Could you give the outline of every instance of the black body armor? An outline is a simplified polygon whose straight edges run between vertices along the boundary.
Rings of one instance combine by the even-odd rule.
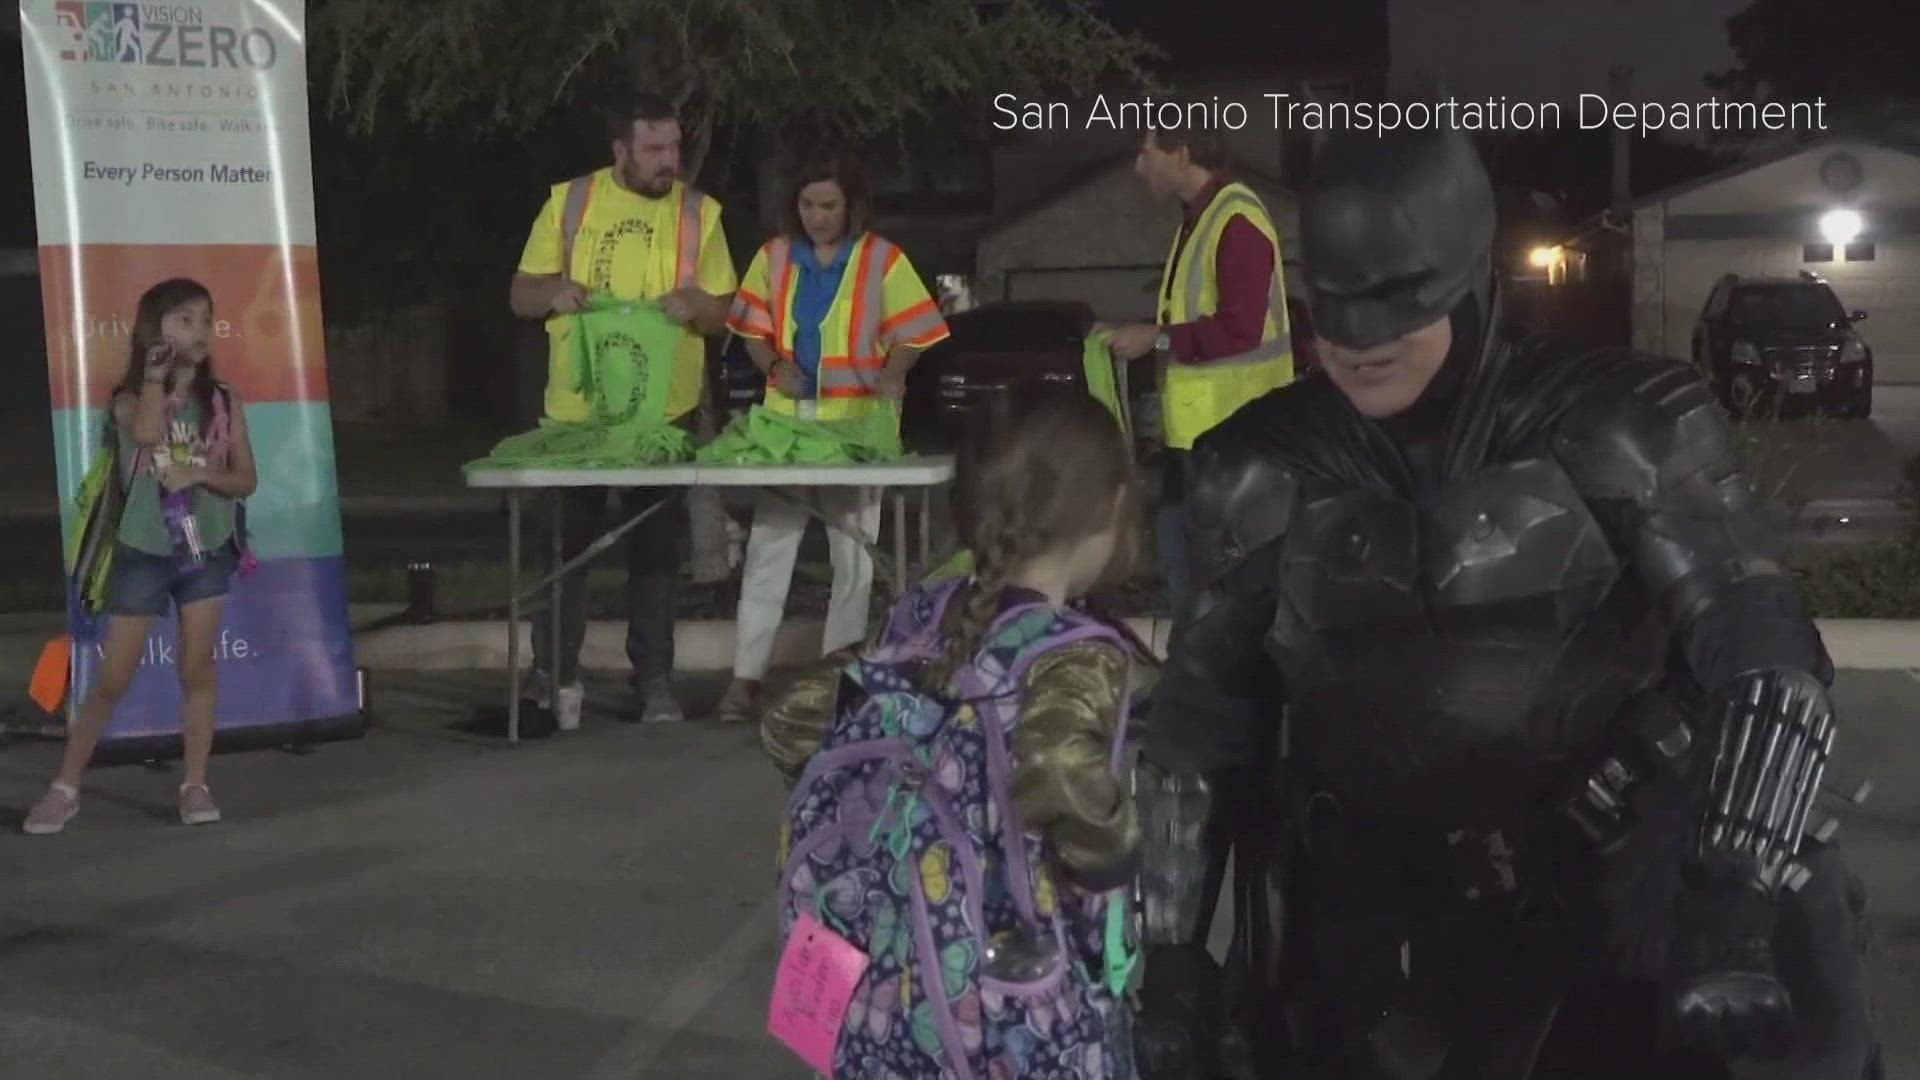
[[[1670,974],[1683,879],[1743,800],[1791,808],[1793,784],[1763,785],[1749,753],[1746,786],[1712,779],[1741,763],[1708,743],[1726,730],[1713,705],[1788,672],[1822,695],[1833,671],[1734,462],[1726,417],[1691,369],[1618,350],[1590,350],[1502,331],[1463,338],[1437,383],[1452,400],[1442,422],[1411,431],[1360,417],[1328,380],[1312,379],[1258,401],[1206,436],[1195,450],[1191,509],[1195,599],[1176,627],[1146,755],[1161,775],[1210,776],[1238,792],[1226,812],[1242,856],[1236,906],[1263,925],[1265,942],[1240,956],[1257,998],[1284,1015],[1253,1040],[1265,1075],[1288,1075],[1303,1055],[1342,1076],[1524,1078],[1538,1073],[1565,1004],[1595,984],[1658,984]],[[1766,908],[1785,877],[1748,867],[1733,907]],[[1831,710],[1803,725],[1798,761],[1825,760]],[[1498,298],[1489,288],[1484,308],[1463,300],[1455,325],[1498,321]],[[1724,1071],[1646,1046],[1634,1063]],[[1746,742],[1758,748],[1767,730],[1749,720]],[[1266,793],[1248,797],[1250,764]],[[1731,962],[1714,952],[1701,971]]]

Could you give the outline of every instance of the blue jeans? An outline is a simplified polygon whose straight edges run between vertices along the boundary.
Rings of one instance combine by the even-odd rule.
[[[672,501],[630,531],[625,538],[628,608],[626,648],[635,678],[641,684],[670,678],[674,665],[674,630],[677,613],[680,560],[679,533],[686,516],[679,489],[629,489],[621,493],[623,519],[609,520],[606,511],[607,488],[564,488],[561,527],[564,559],[577,557],[607,530],[663,501]],[[532,617],[533,669],[545,676],[557,675],[553,685],[566,685],[576,681],[588,620],[587,567],[563,579],[560,608],[560,656],[552,657],[551,614],[544,606]],[[543,553],[552,550],[550,528],[539,548]]]
[[[1123,999],[1115,1003],[1109,1020],[1107,1044],[1105,1048],[1105,1054],[1109,1062],[1111,1080],[1135,1080],[1138,1075],[1135,1048],[1133,1041],[1130,1006],[1127,1000]]]
[[[232,576],[238,568],[239,555],[234,545],[230,542],[208,553],[198,568],[182,571],[173,555],[156,555],[117,543],[109,573],[107,613],[120,616],[160,617],[167,613],[170,601],[176,608],[228,595]]]
[[[1183,613],[1190,591],[1190,555],[1186,526],[1186,507],[1184,502],[1163,502],[1156,508],[1154,521],[1156,555],[1170,614],[1177,619]]]

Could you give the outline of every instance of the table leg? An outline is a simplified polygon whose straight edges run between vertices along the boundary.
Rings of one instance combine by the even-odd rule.
[[[508,740],[510,744],[516,744],[518,740],[521,687],[521,672],[519,664],[519,637],[520,595],[518,586],[521,556],[521,496],[517,489],[508,492],[509,544],[508,664],[509,672]]]
[[[557,713],[559,706],[559,687],[558,672],[562,669],[561,651],[562,591],[566,575],[554,577],[548,597],[550,662],[553,669],[549,674],[549,706]],[[563,541],[565,490],[556,488],[551,493],[552,562],[551,567],[556,572],[565,565]],[[585,588],[584,580],[580,587]]]
[[[920,572],[924,574],[931,571],[931,533],[930,514],[932,502],[932,486],[922,486],[921,490],[921,502],[919,514],[919,537],[920,541],[919,562]]]
[[[906,500],[904,493],[896,489],[892,492],[894,526],[893,531],[896,598],[904,595],[908,588],[909,574],[906,558],[906,537],[907,525],[905,516]]]

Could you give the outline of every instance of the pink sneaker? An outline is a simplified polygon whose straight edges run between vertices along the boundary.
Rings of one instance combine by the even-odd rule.
[[[214,823],[221,820],[221,814],[207,787],[201,784],[185,784],[179,788],[179,810],[181,821],[187,825]]]
[[[31,809],[22,826],[23,832],[30,835],[48,835],[58,833],[78,812],[77,790],[67,785],[56,782],[50,786],[48,791]]]

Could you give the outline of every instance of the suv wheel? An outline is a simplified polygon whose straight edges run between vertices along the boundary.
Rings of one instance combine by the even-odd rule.
[[[1844,409],[1843,415],[1852,418],[1865,419],[1871,417],[1872,407],[1872,388],[1869,384],[1857,391],[1848,401]]]

